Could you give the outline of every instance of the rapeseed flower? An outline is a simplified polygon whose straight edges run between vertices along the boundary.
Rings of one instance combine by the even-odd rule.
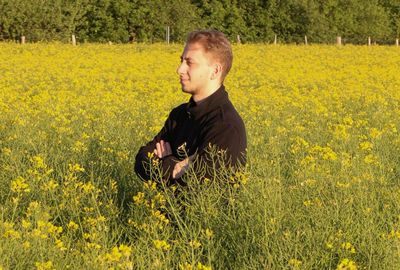
[[[83,172],[86,170],[82,167],[80,167],[82,166],[76,163],[74,164],[68,164],[68,170],[71,172]]]
[[[195,240],[191,240],[189,243],[189,247],[190,246],[195,249],[199,248],[200,246],[201,248],[201,243],[199,241]]]
[[[153,243],[156,248],[157,249],[166,251],[170,249],[172,247],[164,240],[154,240]]]
[[[364,161],[367,164],[376,164],[378,162],[377,157],[372,154],[369,154],[365,156]]]
[[[363,141],[365,142],[361,142],[360,145],[359,144],[361,150],[365,150],[368,151],[372,150],[373,146],[373,143],[372,143],[368,141]]]
[[[50,270],[54,269],[53,266],[53,265],[52,261],[49,261],[45,262],[35,262],[36,270]]]
[[[136,205],[139,205],[143,203],[144,199],[144,193],[142,192],[138,192],[134,197],[133,195],[133,200]]]
[[[212,268],[213,267],[204,265],[200,262],[199,262],[196,264],[191,264],[187,262],[183,263],[185,264],[179,264],[179,269],[182,270],[212,270]]]
[[[205,231],[205,234],[207,238],[209,238],[213,237],[214,233],[212,230],[207,228]]]
[[[356,253],[355,247],[349,242],[345,242],[341,244],[341,248],[345,250],[349,251],[353,254]]]
[[[152,191],[157,189],[156,188],[157,185],[155,181],[148,180],[150,181],[144,182],[144,184],[143,185],[145,189]]]
[[[339,270],[357,270],[357,266],[355,262],[347,258],[344,258],[339,264],[336,269]]]
[[[303,262],[297,259],[293,258],[289,260],[288,265],[294,268],[298,268],[302,263]]]
[[[24,178],[20,176],[19,177],[11,182],[11,189],[13,192],[20,193],[29,193],[31,190],[28,184]]]

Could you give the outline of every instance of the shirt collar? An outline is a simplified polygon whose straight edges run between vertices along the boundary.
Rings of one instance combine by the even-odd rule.
[[[219,106],[224,103],[228,100],[228,94],[225,90],[225,89],[224,85],[221,85],[214,93],[199,102],[195,102],[192,96],[190,99],[187,105],[186,110],[188,114],[189,118],[192,117],[196,120],[200,118],[204,115],[214,110]]]

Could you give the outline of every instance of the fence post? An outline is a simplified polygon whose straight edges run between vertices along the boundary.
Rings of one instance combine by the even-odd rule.
[[[341,36],[337,36],[337,43],[336,41],[337,45],[341,46],[339,45],[342,45],[342,41]]]
[[[397,37],[395,42],[396,46],[399,46],[399,37],[398,39]]]
[[[25,36],[21,36],[21,44],[25,44]]]
[[[72,37],[72,45],[75,46],[76,46],[76,38],[74,34],[73,33],[71,39]]]
[[[305,35],[305,45],[308,45],[307,35],[306,37]]]
[[[166,28],[166,41],[168,45],[170,41],[170,28],[168,25]]]
[[[371,46],[371,37],[368,37],[368,46]]]
[[[237,35],[237,43],[240,44],[241,44],[241,42],[240,35]]]
[[[277,45],[277,35],[275,33],[274,40],[274,45]]]

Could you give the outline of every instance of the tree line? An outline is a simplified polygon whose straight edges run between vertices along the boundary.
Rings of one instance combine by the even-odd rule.
[[[392,43],[400,34],[400,0],[222,0],[61,0],[0,0],[0,40],[19,40],[22,35],[30,41],[46,41],[55,40],[67,42],[73,33],[80,42],[159,42],[165,40],[166,26],[170,26],[170,41],[175,42],[183,42],[188,32],[197,29],[217,29],[223,32],[234,42],[239,34],[241,42],[271,42],[276,34],[281,42],[303,42],[306,35],[309,42],[320,43],[332,43],[338,35],[347,43],[364,43],[368,36],[379,43]]]

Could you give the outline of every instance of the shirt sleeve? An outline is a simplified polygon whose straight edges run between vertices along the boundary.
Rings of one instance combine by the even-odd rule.
[[[144,180],[149,180],[151,177],[149,167],[151,160],[149,157],[156,147],[156,143],[162,140],[169,142],[171,141],[172,132],[175,124],[176,124],[176,115],[177,113],[174,109],[170,114],[160,132],[149,142],[145,145],[140,148],[136,156],[135,163],[135,173],[139,176]],[[156,159],[158,164],[160,164],[160,169],[162,170],[164,177],[168,179],[172,172],[174,166],[177,162],[173,155],[169,155],[160,160],[158,157],[153,156],[153,159]]]
[[[222,123],[207,131],[205,134],[201,144],[198,149],[196,160],[192,165],[193,169],[196,174],[210,179],[214,178],[217,171],[220,167],[231,168],[236,168],[245,165],[246,161],[246,138],[242,136],[236,127],[228,123]]]

